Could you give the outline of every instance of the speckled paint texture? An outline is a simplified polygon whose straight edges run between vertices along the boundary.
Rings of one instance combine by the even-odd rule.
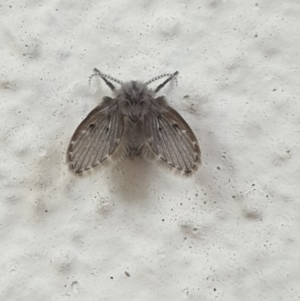
[[[1,158],[0,179],[1,183],[0,222],[1,251],[0,300],[128,300],[132,301],[201,300],[243,301],[262,300],[300,300],[300,245],[299,241],[300,217],[299,183],[300,149],[300,87],[299,83],[300,7],[297,1],[206,0],[202,1],[19,1],[13,0],[0,3],[0,124]],[[122,80],[147,80],[162,73],[179,71],[178,86],[164,88],[162,92],[190,125],[201,145],[203,166],[193,178],[185,179],[175,176],[144,160],[125,160],[110,168],[103,169],[84,178],[72,177],[65,163],[65,153],[72,134],[81,121],[110,91],[103,83],[96,89],[87,82],[95,67]]]

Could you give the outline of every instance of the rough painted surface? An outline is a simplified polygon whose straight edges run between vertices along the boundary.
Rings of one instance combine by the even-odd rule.
[[[1,256],[0,300],[231,300],[298,300],[300,296],[299,276],[300,250],[299,152],[300,93],[299,78],[299,3],[294,1],[91,1],[11,1],[0,5],[1,28],[0,33],[0,91],[1,191],[0,214]],[[70,175],[65,164],[65,152],[71,136],[78,124],[99,101],[99,95],[109,95],[109,91],[103,84],[99,94],[89,87],[88,80],[94,66],[122,80],[136,79],[147,80],[160,73],[180,71],[178,88],[164,90],[171,103],[191,125],[199,139],[203,154],[203,166],[195,177],[185,180],[165,173],[152,164],[139,160],[122,162],[113,168],[104,170],[85,178],[75,178]]]

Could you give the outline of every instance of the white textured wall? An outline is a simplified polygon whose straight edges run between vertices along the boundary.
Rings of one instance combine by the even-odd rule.
[[[1,183],[0,222],[1,251],[0,300],[184,300],[300,300],[300,243],[299,158],[300,86],[299,82],[300,10],[299,1],[264,0],[142,1],[19,1],[2,1],[0,8],[0,124],[1,158],[0,179]],[[72,134],[79,123],[100,101],[87,83],[94,67],[123,80],[147,80],[161,73],[180,71],[178,88],[164,90],[171,103],[191,125],[199,139],[203,154],[203,166],[195,177],[185,180],[173,176],[142,160],[127,161],[86,178],[73,178],[64,163],[66,149]],[[102,84],[102,94],[110,95],[109,89]]]

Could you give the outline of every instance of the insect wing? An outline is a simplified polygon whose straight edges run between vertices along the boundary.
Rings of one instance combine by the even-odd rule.
[[[123,117],[119,112],[118,105],[116,104],[110,105],[106,102],[93,109],[78,127],[72,137],[67,152],[67,161],[71,169],[74,173],[79,174],[92,168],[102,163],[107,159],[114,154],[121,140],[123,132]]]
[[[197,169],[200,164],[200,149],[196,138],[193,132],[189,126],[185,121],[175,110],[168,106],[167,106],[161,111],[152,111],[145,115],[145,136],[148,144],[155,157],[167,164],[172,168],[188,176],[192,174]]]

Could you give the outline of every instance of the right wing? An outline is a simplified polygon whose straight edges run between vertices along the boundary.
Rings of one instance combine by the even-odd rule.
[[[188,176],[197,170],[201,162],[200,156],[201,154],[197,139],[190,127],[180,115],[175,110],[168,106],[166,106],[163,110],[159,111],[159,110],[149,112],[149,114],[145,115],[145,135],[147,142],[150,147],[150,154],[148,157],[158,159],[172,169],[182,173],[183,175]]]

